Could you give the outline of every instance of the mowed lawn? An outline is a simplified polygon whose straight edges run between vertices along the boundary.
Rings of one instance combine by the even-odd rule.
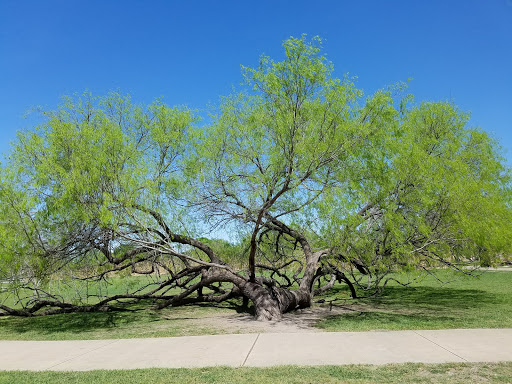
[[[347,301],[348,313],[328,317],[316,325],[327,331],[357,331],[380,330],[477,328],[512,328],[512,271],[488,271],[477,277],[461,275],[446,270],[437,272],[435,277],[429,275],[424,279],[405,287],[391,281],[382,295],[374,298],[362,299],[355,302]],[[330,293],[327,299],[341,296],[347,290],[342,287],[338,293]],[[339,301],[334,301],[339,305],[344,305]]]
[[[317,299],[331,300],[337,298],[332,305],[348,309],[346,313],[329,316],[316,325],[325,331],[357,331],[379,329],[422,329],[512,327],[512,272],[488,272],[477,278],[462,278],[447,271],[441,271],[438,276],[443,280],[455,280],[448,284],[442,284],[431,276],[407,288],[392,283],[383,295],[376,298],[356,300],[338,300],[347,297],[348,293],[344,287]],[[358,384],[381,383],[512,383],[512,362],[494,364],[483,363],[445,364],[394,364],[382,366],[355,365],[351,366],[298,367],[290,366],[267,368],[240,368],[216,367],[196,369],[144,369],[121,371],[61,372],[0,372],[0,383],[123,383],[228,383],[237,384],[257,382],[261,384],[342,383]],[[138,310],[127,312],[58,315],[46,317],[24,318],[5,317],[0,319],[0,339],[40,340],[63,339],[85,339],[147,337],[212,334],[222,332],[209,323],[212,317],[236,313],[239,302],[229,302],[220,307],[198,306],[171,308],[160,311]]]
[[[232,368],[222,367],[195,369],[147,369],[120,371],[60,372],[0,372],[0,383],[13,384],[33,383],[38,384],[81,384],[91,383],[114,384],[148,383],[157,384],[161,383],[198,384],[216,383],[231,384],[301,384],[320,383],[325,384],[416,383],[462,384],[477,383],[512,383],[512,363],[488,364],[484,363],[466,364],[406,364],[379,366],[356,365],[345,366],[303,367],[288,366],[269,368]]]
[[[352,300],[348,298],[348,290],[343,286],[328,294],[315,300],[325,299],[327,303],[314,305],[329,307],[328,300],[334,300],[332,314],[319,321],[315,326],[326,331],[356,331],[379,330],[471,328],[512,328],[512,272],[487,272],[478,277],[464,277],[448,271],[439,271],[438,278],[451,283],[443,284],[431,275],[407,288],[391,282],[387,287],[384,294],[375,298]],[[9,317],[0,317],[0,340],[52,340],[159,337],[229,333],[229,329],[218,327],[213,319],[232,315],[237,317],[241,302],[231,301],[218,306],[198,305],[165,309],[160,311],[147,310],[144,302],[130,307],[128,311],[105,313],[79,313],[27,318]]]

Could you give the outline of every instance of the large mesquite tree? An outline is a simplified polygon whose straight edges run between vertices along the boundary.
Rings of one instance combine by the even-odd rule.
[[[289,39],[284,43],[285,57],[280,63],[263,56],[257,68],[244,68],[247,90],[224,99],[211,125],[198,127],[196,115],[186,108],[171,108],[158,101],[147,107],[133,105],[128,98],[112,95],[98,99],[87,96],[68,100],[59,111],[45,112],[46,123],[20,135],[1,172],[0,279],[17,300],[0,302],[0,313],[26,316],[77,311],[109,310],[134,301],[149,300],[158,308],[201,302],[219,302],[237,297],[251,301],[258,319],[278,319],[284,312],[311,305],[314,295],[339,283],[348,284],[354,297],[362,289],[378,293],[391,272],[411,268],[429,270],[441,265],[459,269],[465,264],[492,263],[499,253],[510,250],[510,178],[493,142],[484,132],[467,127],[468,117],[448,102],[414,104],[402,85],[383,90],[365,98],[348,77],[342,80],[332,77],[332,66],[321,54],[319,40]],[[127,285],[123,292],[108,293],[108,280],[126,274],[146,275],[145,284]],[[201,236],[213,228],[227,233],[235,231],[244,239],[235,245]],[[74,288],[74,300],[55,289],[55,280]],[[89,282],[107,282],[105,291],[88,292]]]

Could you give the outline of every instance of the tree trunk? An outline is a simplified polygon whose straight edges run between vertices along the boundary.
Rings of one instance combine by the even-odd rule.
[[[289,290],[270,285],[263,285],[258,282],[246,282],[239,288],[243,295],[253,302],[255,310],[255,316],[257,320],[269,321],[281,319],[283,313],[297,309],[310,307],[312,303],[313,293],[313,283],[319,259],[326,251],[311,252],[309,245],[305,242],[305,250],[307,262],[303,277],[298,290]]]
[[[266,287],[257,283],[248,282],[241,290],[243,294],[251,300],[255,309],[255,316],[257,320],[270,321],[281,319],[282,314],[297,309],[311,307],[312,297],[310,292],[302,289],[294,290],[288,290],[276,287]]]

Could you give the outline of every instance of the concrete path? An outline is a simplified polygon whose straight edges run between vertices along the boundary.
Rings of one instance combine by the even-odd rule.
[[[314,333],[274,333],[181,337],[169,338],[71,341],[0,341],[0,370],[31,370],[80,371],[98,369],[127,369],[159,367],[165,368],[220,366],[243,367],[260,367],[280,365],[333,365],[356,364],[380,364],[414,362],[436,363],[455,362],[489,362],[512,361],[512,329],[457,329],[450,330]]]
[[[505,267],[487,268],[484,270],[488,271],[492,271],[490,272],[497,271],[502,271],[510,272],[512,271],[512,267],[511,266],[507,266]]]
[[[499,267],[481,267],[475,270],[478,271],[495,272],[499,271],[500,272],[512,272],[512,266],[503,266]],[[469,268],[467,269],[471,269],[473,268]]]

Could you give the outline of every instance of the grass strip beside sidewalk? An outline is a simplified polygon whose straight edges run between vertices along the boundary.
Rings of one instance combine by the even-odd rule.
[[[192,369],[148,369],[116,371],[60,372],[32,372],[20,371],[0,372],[0,384],[8,383],[63,384],[101,383],[105,384],[160,383],[171,383],[204,384],[208,383],[257,384],[354,383],[360,384],[375,383],[444,383],[448,384],[463,383],[512,383],[512,362],[495,364],[480,363],[424,364],[396,364],[381,366],[358,365],[342,366],[305,367],[288,366],[269,368],[231,368],[223,367]]]

